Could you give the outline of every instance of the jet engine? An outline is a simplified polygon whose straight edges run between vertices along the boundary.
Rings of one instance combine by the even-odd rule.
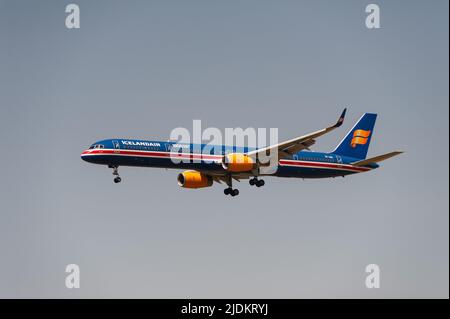
[[[185,188],[201,188],[208,187],[212,186],[213,182],[213,181],[212,177],[193,170],[188,170],[190,171],[185,171],[179,174],[177,178],[178,182],[178,185]]]
[[[222,167],[226,170],[230,172],[243,172],[250,171],[255,168],[256,168],[256,164],[254,160],[254,159],[247,155],[240,153],[231,153],[226,155],[225,155],[222,160]]]

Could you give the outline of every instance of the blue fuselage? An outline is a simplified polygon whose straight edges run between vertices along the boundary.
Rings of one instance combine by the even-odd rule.
[[[228,153],[244,153],[250,150],[246,147],[213,146],[206,144],[179,144],[172,142],[151,141],[124,139],[109,139],[94,143],[90,148],[82,152],[81,156],[83,160],[92,163],[111,166],[125,166],[152,167],[199,170],[203,172],[226,173],[220,162],[224,155]],[[301,151],[288,158],[279,159],[277,169],[270,173],[260,175],[272,175],[282,177],[313,178],[321,178],[341,176],[368,171],[378,167],[377,163],[364,166],[355,166],[350,164],[359,160],[331,153],[325,153],[305,151]]]

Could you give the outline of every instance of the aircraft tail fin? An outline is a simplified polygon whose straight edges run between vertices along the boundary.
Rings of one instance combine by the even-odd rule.
[[[348,133],[332,153],[340,155],[345,156],[361,159],[365,159],[366,158],[376,120],[377,114],[369,113],[365,113]]]

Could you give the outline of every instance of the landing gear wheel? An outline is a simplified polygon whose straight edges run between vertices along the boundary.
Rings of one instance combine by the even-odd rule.
[[[121,182],[121,178],[117,176],[117,177],[114,178],[114,183],[118,183]]]
[[[237,189],[233,189],[232,186],[232,179],[231,175],[227,175],[228,179],[226,181],[228,188],[224,189],[224,194],[227,195],[231,195],[233,197],[238,195],[239,194],[239,190]]]
[[[230,187],[225,189],[224,190],[224,194],[227,195],[231,195],[233,197],[238,195],[239,194],[239,190],[237,189],[233,189]]]
[[[261,179],[260,181],[257,177],[253,177],[253,178],[249,180],[249,184],[253,186],[254,185],[258,187],[264,186],[265,182]]]

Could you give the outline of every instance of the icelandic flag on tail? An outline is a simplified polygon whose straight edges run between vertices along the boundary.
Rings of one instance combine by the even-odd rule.
[[[359,159],[365,159],[367,155],[368,150],[373,133],[375,123],[377,114],[369,113],[365,113],[348,133],[332,153],[337,154],[343,156],[351,157]]]

